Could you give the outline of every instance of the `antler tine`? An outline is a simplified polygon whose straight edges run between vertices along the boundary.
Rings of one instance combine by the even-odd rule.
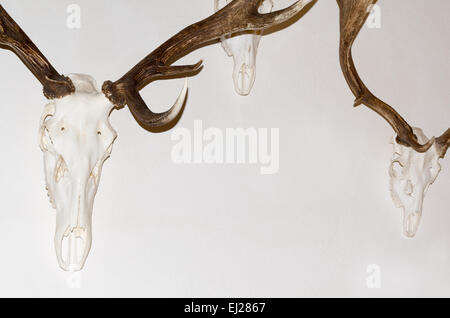
[[[440,158],[444,158],[448,149],[449,149],[450,145],[450,127],[443,135],[436,139],[436,144],[438,152],[440,156]]]
[[[371,5],[375,4],[378,0],[337,0],[340,10],[340,29],[341,33],[340,46],[340,61],[342,70],[349,86],[356,98],[354,106],[358,106],[363,104],[370,108],[387,120],[397,134],[397,142],[403,145],[410,147],[419,152],[425,152],[433,145],[435,138],[423,145],[419,143],[410,126],[394,109],[371,93],[360,78],[355,67],[352,56],[352,46],[356,38],[370,13],[369,9]]]
[[[45,57],[34,44],[20,27],[9,15],[4,8],[0,4],[0,45],[5,46],[13,51],[33,73],[43,86],[43,92],[46,98],[51,99],[63,97],[72,93],[75,91],[74,85],[69,78],[61,75],[57,72]]]
[[[223,36],[243,31],[262,30],[269,28],[284,22],[297,14],[308,4],[314,0],[299,0],[288,8],[267,14],[259,14],[258,9],[263,0],[235,0],[210,17],[189,26],[171,38],[150,54],[116,82],[106,81],[102,89],[105,95],[118,107],[128,106],[138,122],[147,129],[152,129],[168,125],[173,119],[177,118],[180,107],[172,107],[169,111],[158,114],[152,112],[139,95],[139,90],[152,81],[164,76],[178,76],[194,74],[200,70],[202,65],[201,61],[195,65],[175,66],[170,66],[176,59],[205,44],[219,39]]]

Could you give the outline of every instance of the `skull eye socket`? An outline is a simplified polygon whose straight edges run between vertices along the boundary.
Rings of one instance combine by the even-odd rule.
[[[48,151],[50,145],[53,145],[53,142],[50,136],[49,131],[47,127],[43,127],[40,138],[40,145],[42,150],[44,151]]]
[[[398,161],[394,161],[392,164],[391,169],[391,173],[392,171],[393,176],[397,177],[397,178],[401,176],[403,168],[403,165]]]
[[[64,177],[66,172],[67,172],[67,166],[62,156],[59,156],[58,160],[56,164],[54,178],[56,183],[57,183]]]

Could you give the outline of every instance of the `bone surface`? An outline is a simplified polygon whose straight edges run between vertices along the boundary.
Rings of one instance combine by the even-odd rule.
[[[232,74],[235,90],[239,95],[245,96],[250,94],[256,79],[256,61],[258,49],[262,35],[262,31],[254,31],[239,34],[235,34],[221,37],[222,46],[229,57],[233,57],[234,64],[233,75]],[[264,0],[258,10],[262,14],[269,13],[272,11],[274,4],[272,0]],[[215,11],[217,12],[227,4],[231,2],[231,0],[214,0]]]
[[[424,199],[431,184],[433,184],[440,172],[441,168],[439,163],[440,157],[436,144],[433,144],[426,152],[422,153],[416,151],[410,147],[407,147],[400,144],[393,137],[394,155],[392,159],[389,173],[390,175],[390,187],[392,198],[396,207],[403,209],[403,234],[410,238],[416,235],[421,219]],[[427,143],[429,140],[419,128],[412,128],[420,143]]]
[[[97,191],[104,162],[110,156],[113,144],[117,136],[115,131],[109,123],[109,116],[113,108],[112,103],[96,88],[96,84],[92,77],[85,75],[73,74],[69,76],[75,87],[75,93],[52,101],[45,107],[41,120],[39,135],[39,143],[44,155],[44,166],[47,189],[51,204],[56,210],[56,228],[54,242],[58,262],[61,268],[67,271],[77,271],[82,269],[90,250],[92,238],[92,215],[94,200]]]

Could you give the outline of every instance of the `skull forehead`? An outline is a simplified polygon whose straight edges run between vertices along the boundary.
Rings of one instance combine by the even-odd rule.
[[[71,121],[75,122],[81,122],[87,125],[95,123],[101,120],[107,120],[110,112],[113,107],[109,100],[101,93],[86,93],[77,91],[71,95],[69,95],[55,101],[55,112],[52,118],[56,121],[63,120],[70,122]]]
[[[99,121],[106,121],[113,106],[109,100],[98,89],[95,81],[91,76],[83,74],[68,74],[69,77],[72,81],[75,87],[75,93],[53,101],[54,105],[54,113],[51,120],[48,123],[49,125],[57,123],[63,120],[68,124],[88,126],[97,126]]]
[[[94,159],[102,154],[114,141],[117,136],[117,134],[110,124],[109,119],[109,115],[112,108],[111,104],[102,93],[90,94],[76,92],[73,94],[60,99],[55,102],[55,113],[45,124],[52,139],[54,150],[61,155],[67,156],[72,154],[73,150],[77,148],[77,157],[84,155],[92,156]],[[91,150],[81,152],[79,147],[86,148]]]
[[[436,152],[432,150],[421,153],[416,151],[410,147],[407,147],[397,143],[395,137],[393,140],[394,149],[396,156],[402,159],[409,161],[415,161],[417,162],[424,161],[424,162],[434,158]],[[419,143],[424,144],[428,142],[429,138],[423,133],[422,129],[413,127],[413,131],[417,138]],[[431,148],[435,149],[434,144]]]
[[[393,142],[394,146],[394,156],[392,160],[392,165],[399,163],[401,166],[401,173],[396,177],[405,178],[417,182],[420,178],[426,185],[428,182],[432,183],[440,172],[441,167],[439,161],[439,155],[435,144],[427,151],[423,153],[420,153],[409,147],[404,146],[397,143],[394,138]],[[425,135],[421,129],[417,128],[413,128],[413,132],[417,136],[419,143],[427,143],[429,139]],[[392,179],[395,179],[394,175]]]
[[[53,101],[47,105],[44,111],[41,127],[41,138],[42,144],[48,144],[42,148],[46,150],[50,147],[53,153],[64,157],[69,165],[72,166],[71,161],[81,157],[89,158],[94,164],[112,144],[117,136],[117,134],[110,124],[109,119],[110,113],[114,107],[110,101],[101,93],[96,88],[95,82],[91,76],[78,74],[72,74],[68,76],[72,79],[76,89],[74,93]]]
[[[251,53],[255,54],[257,49],[259,45],[259,41],[261,38],[260,32],[245,32],[247,33],[242,33],[234,35],[233,36],[224,38],[223,41],[230,47],[228,48],[234,52],[231,53],[235,55],[240,54],[244,54]]]

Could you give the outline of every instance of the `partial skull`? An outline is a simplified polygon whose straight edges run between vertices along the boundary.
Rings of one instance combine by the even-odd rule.
[[[261,37],[261,31],[255,31],[230,35],[221,38],[222,45],[228,56],[233,57],[234,62],[233,79],[236,92],[243,96],[249,95],[256,79],[256,61],[257,53]],[[272,12],[274,4],[272,0],[265,0],[258,9],[261,14]],[[215,10],[216,12],[232,1],[230,0],[215,0]]]
[[[431,184],[433,184],[440,172],[439,155],[435,143],[426,153],[420,153],[411,148],[398,144],[393,137],[394,155],[391,161],[390,172],[390,188],[393,201],[397,208],[403,208],[403,232],[406,237],[415,237],[422,217],[423,204],[424,198]],[[420,128],[413,128],[414,133],[417,137],[419,142],[423,144],[427,143],[429,140]]]

